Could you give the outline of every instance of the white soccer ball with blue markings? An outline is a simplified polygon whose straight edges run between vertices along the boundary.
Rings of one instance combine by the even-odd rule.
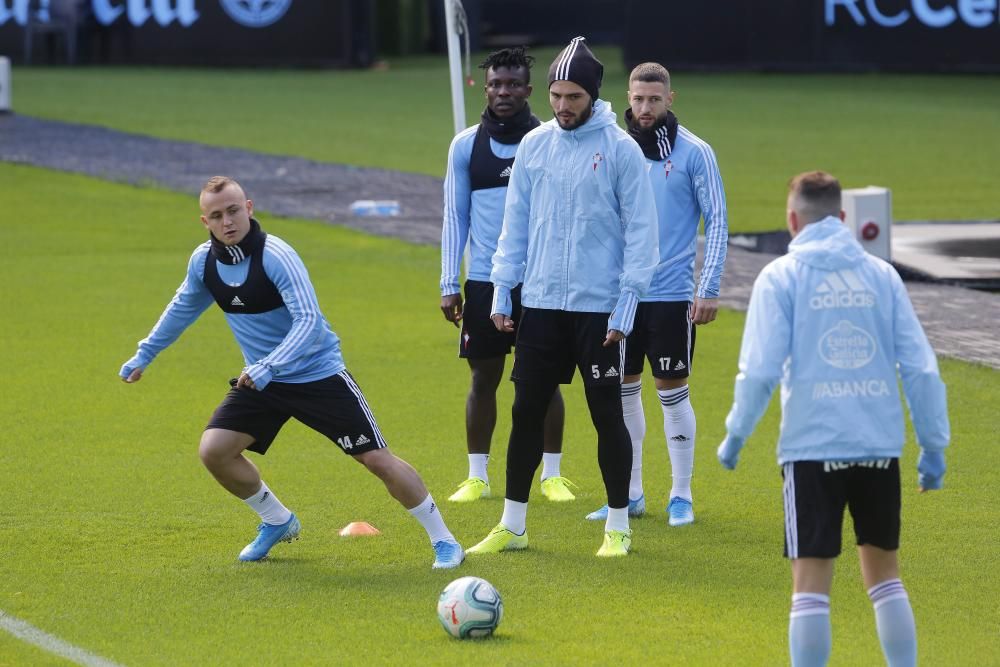
[[[503,603],[496,589],[484,579],[472,576],[466,576],[453,581],[446,586],[439,598],[437,609],[439,619],[447,632],[456,638],[480,638],[490,636],[499,624],[503,615]]]

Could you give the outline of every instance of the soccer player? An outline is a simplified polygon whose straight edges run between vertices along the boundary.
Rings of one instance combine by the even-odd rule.
[[[646,427],[641,395],[641,379],[644,357],[648,357],[663,412],[664,432],[672,470],[672,483],[667,510],[669,526],[679,526],[694,522],[691,480],[693,471],[696,421],[689,395],[688,380],[692,367],[697,325],[707,324],[715,320],[721,278],[725,262],[728,233],[725,195],[713,148],[680,124],[671,109],[674,97],[668,72],[661,64],[649,62],[638,65],[630,73],[628,93],[630,108],[624,111],[629,133],[640,146],[649,166],[648,175],[654,193],[659,223],[659,264],[648,292],[638,306],[633,330],[627,340],[622,395],[624,417],[632,442],[632,466],[629,490],[629,516],[641,516],[646,509],[642,478],[642,449]],[[706,239],[705,253],[699,282],[695,291],[694,270],[699,219],[703,219]],[[607,515],[607,505],[587,516],[591,520],[605,520]]]
[[[521,47],[503,49],[490,54],[480,66],[486,72],[486,106],[480,123],[458,134],[451,143],[444,189],[444,216],[442,232],[441,309],[446,320],[461,328],[459,356],[467,360],[471,373],[471,385],[466,404],[466,435],[469,465],[468,477],[448,500],[467,503],[491,495],[487,466],[497,414],[496,392],[504,370],[505,358],[514,345],[515,333],[498,331],[489,317],[494,286],[489,282],[492,262],[502,224],[505,198],[516,149],[524,135],[541,123],[530,111],[528,99],[531,93],[530,70],[534,59]],[[555,391],[546,414],[541,492],[552,501],[573,501],[571,482],[560,474],[564,408],[561,392]],[[459,288],[459,272],[466,241],[471,249],[464,305]],[[513,319],[520,320],[520,285],[512,289]]]
[[[123,364],[119,374],[126,383],[138,382],[153,359],[180,336],[214,301],[221,309],[244,355],[245,367],[209,421],[199,445],[200,460],[223,488],[242,500],[261,517],[256,538],[239,553],[239,561],[259,561],[280,541],[291,542],[300,532],[299,520],[264,483],[256,466],[244,454],[245,449],[264,455],[284,423],[292,416],[327,437],[383,481],[387,489],[426,529],[435,553],[434,568],[456,568],[464,558],[464,552],[447,528],[434,501],[416,471],[390,451],[357,383],[345,368],[338,338],[321,312],[308,273],[297,253],[280,238],[265,233],[253,216],[253,204],[236,180],[218,175],[208,180],[200,193],[201,220],[211,237],[191,254],[186,277],[147,338],[139,342],[137,354]]]
[[[506,200],[504,219],[491,275],[495,287],[491,314],[498,331],[513,332],[511,291],[522,282],[522,313],[518,328],[512,377],[515,393],[507,458],[507,487],[502,521],[468,553],[490,553],[527,547],[526,514],[531,481],[541,458],[545,412],[558,385],[571,382],[575,366],[581,371],[591,418],[598,434],[598,458],[610,506],[599,556],[625,556],[632,542],[627,511],[631,445],[624,421],[620,393],[625,337],[631,330],[636,306],[647,290],[658,260],[656,211],[643,157],[638,145],[617,125],[609,103],[597,98],[604,68],[579,36],[559,54],[549,69],[549,102],[556,117],[526,135],[518,149]]]
[[[810,172],[795,176],[789,187],[787,223],[793,237],[788,254],[768,264],[754,282],[740,355],[733,406],[726,420],[727,435],[717,452],[724,467],[734,469],[740,450],[767,406],[776,384],[781,383],[782,421],[777,453],[784,481],[785,555],[791,560],[793,587],[788,638],[793,666],[826,665],[831,649],[830,594],[835,559],[841,550],[841,526],[845,504],[852,515],[864,584],[873,603],[878,635],[889,666],[916,664],[916,637],[912,609],[900,577],[897,557],[900,529],[900,456],[904,439],[902,408],[897,383],[898,367],[921,452],[918,462],[920,492],[941,488],[945,467],[944,451],[950,440],[945,391],[935,357],[898,274],[889,263],[867,254],[844,224],[839,181],[825,172]]]

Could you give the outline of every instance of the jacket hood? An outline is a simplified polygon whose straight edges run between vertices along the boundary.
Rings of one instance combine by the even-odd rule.
[[[616,116],[611,107],[610,103],[597,98],[593,106],[593,111],[591,116],[583,125],[571,130],[563,130],[558,124],[558,120],[554,119],[556,123],[556,127],[562,132],[567,134],[572,133],[579,135],[587,134],[601,130],[611,125],[616,125]]]
[[[789,255],[796,260],[813,267],[825,270],[836,270],[856,265],[865,259],[865,251],[855,238],[849,227],[836,217],[829,216],[822,220],[808,225],[790,242],[788,250]]]

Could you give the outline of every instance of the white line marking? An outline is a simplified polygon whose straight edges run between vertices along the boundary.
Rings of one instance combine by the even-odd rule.
[[[0,610],[0,629],[27,643],[32,644],[50,653],[60,656],[77,664],[87,667],[122,667],[119,663],[113,662],[70,644],[27,623]]]

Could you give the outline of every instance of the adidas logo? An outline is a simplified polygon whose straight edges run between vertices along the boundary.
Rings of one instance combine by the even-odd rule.
[[[850,268],[829,273],[817,287],[809,301],[810,309],[817,310],[839,308],[871,308],[875,306],[875,296]]]
[[[673,441],[684,442],[689,440],[689,438],[681,434],[669,438]]]
[[[231,305],[234,306],[245,306],[245,304],[240,300],[238,296],[234,296],[233,300],[231,301]]]
[[[620,375],[614,367],[612,367],[608,369],[608,370],[604,375],[605,378],[612,377],[617,377]]]
[[[674,370],[682,370],[686,368],[686,366],[683,362],[683,361],[678,360],[674,368]]]
[[[508,166],[500,173],[499,177],[502,178],[508,178],[511,176],[512,170],[510,166]]]
[[[371,442],[369,438],[368,438],[363,434],[361,434],[359,438],[356,441],[354,445],[359,446],[367,444]]]

